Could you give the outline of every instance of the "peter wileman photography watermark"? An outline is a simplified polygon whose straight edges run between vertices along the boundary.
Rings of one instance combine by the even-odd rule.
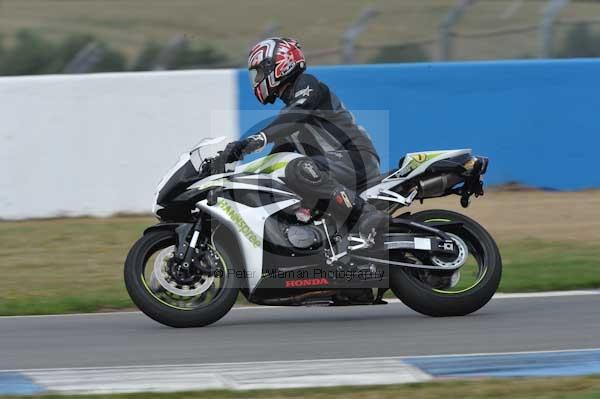
[[[366,284],[374,288],[386,286],[389,278],[389,273],[388,268],[376,268],[362,267],[353,269],[329,268],[325,266],[321,267],[314,265],[315,266],[293,270],[286,270],[285,266],[277,267],[277,266],[264,270],[260,273],[249,270],[236,270],[218,271],[219,276],[227,275],[228,277],[238,279],[251,279],[257,277],[261,278],[265,283],[262,288],[281,288],[282,284],[285,288],[301,288],[313,286],[329,286],[338,283],[350,284],[353,283],[360,285]],[[270,279],[274,284],[269,284]]]

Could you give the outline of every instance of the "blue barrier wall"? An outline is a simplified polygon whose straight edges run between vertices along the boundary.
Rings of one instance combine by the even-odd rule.
[[[517,181],[531,186],[566,190],[600,186],[600,172],[596,156],[600,141],[600,60],[522,61],[346,66],[308,68],[310,72],[328,84],[355,114],[359,122],[368,129],[382,158],[382,169],[393,167],[404,153],[426,150],[473,147],[474,153],[490,157],[491,162],[486,181],[493,184]],[[254,131],[264,115],[245,111],[263,109],[254,97],[245,71],[238,71],[240,132]],[[281,107],[280,103],[268,108],[273,114]]]

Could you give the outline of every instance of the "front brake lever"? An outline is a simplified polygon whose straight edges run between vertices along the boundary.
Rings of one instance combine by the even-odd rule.
[[[209,166],[211,175],[225,173],[225,163],[223,159],[223,152],[219,151],[215,157],[210,160],[210,164]]]

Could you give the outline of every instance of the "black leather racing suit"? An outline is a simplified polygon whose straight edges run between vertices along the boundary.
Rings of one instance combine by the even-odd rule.
[[[303,198],[304,206],[315,209],[329,208],[334,213],[347,218],[352,209],[359,212],[364,204],[356,194],[380,178],[379,158],[368,134],[361,126],[357,125],[352,114],[347,110],[335,94],[323,83],[310,74],[302,73],[295,80],[284,92],[281,98],[286,105],[275,119],[262,131],[269,142],[275,143],[272,152],[288,151],[300,153],[306,156],[290,162],[286,168],[287,185]]]

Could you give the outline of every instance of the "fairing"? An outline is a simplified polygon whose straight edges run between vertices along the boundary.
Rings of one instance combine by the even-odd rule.
[[[282,153],[272,154],[248,163],[238,165],[229,172],[213,175],[202,178],[197,174],[196,162],[192,161],[194,151],[183,155],[180,160],[161,182],[158,188],[156,210],[165,207],[186,205],[189,215],[198,208],[203,213],[210,215],[211,219],[227,227],[234,235],[231,239],[237,242],[243,259],[249,292],[252,293],[259,285],[264,273],[265,262],[273,263],[271,258],[265,259],[265,224],[277,217],[279,212],[285,211],[282,215],[287,215],[289,210],[300,202],[300,198],[285,186],[285,168],[290,161],[302,155],[295,153]],[[429,166],[441,160],[470,155],[471,151],[467,149],[461,150],[420,152],[407,154],[398,170],[385,178],[377,185],[360,194],[366,199],[379,195],[426,171]],[[307,259],[312,257],[319,258],[319,254],[313,254],[307,251]],[[215,193],[219,194],[213,197],[213,201],[209,200],[209,193]]]

